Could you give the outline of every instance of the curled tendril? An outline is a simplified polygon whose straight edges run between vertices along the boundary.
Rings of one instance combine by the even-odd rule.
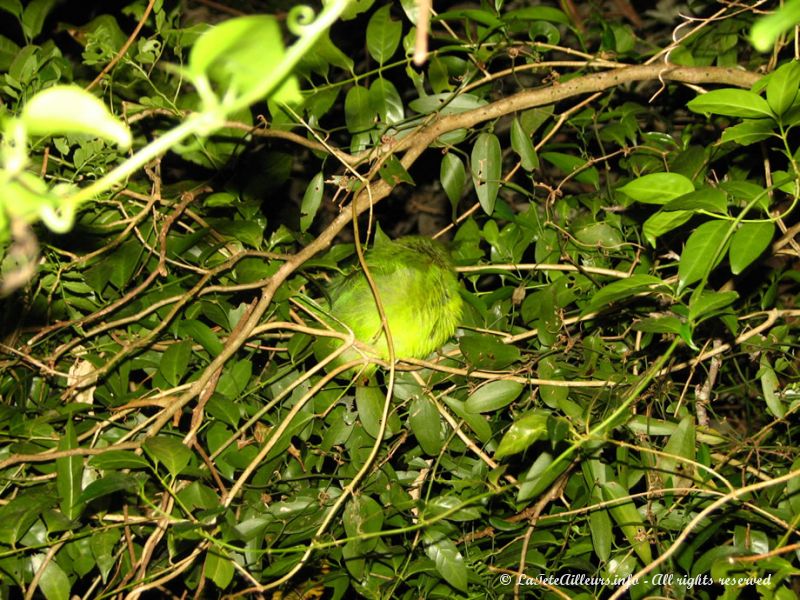
[[[288,28],[293,35],[300,37],[313,23],[316,16],[314,9],[309,6],[300,4],[295,6],[289,11],[286,22]]]

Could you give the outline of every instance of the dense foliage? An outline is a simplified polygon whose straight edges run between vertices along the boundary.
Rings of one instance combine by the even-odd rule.
[[[796,598],[799,585],[800,466],[798,437],[798,242],[800,70],[792,27],[797,1],[776,17],[777,3],[676,2],[441,2],[374,0],[333,0],[314,10],[294,3],[232,4],[136,0],[115,13],[104,3],[0,0],[0,230],[3,305],[0,353],[0,597],[207,597],[281,593],[286,598],[497,598],[529,594],[552,597]],[[464,308],[457,334],[427,360],[380,364],[374,378],[341,378],[314,349],[317,338],[334,335],[321,318],[330,279],[358,264],[376,236],[411,233],[447,240],[458,269]]]

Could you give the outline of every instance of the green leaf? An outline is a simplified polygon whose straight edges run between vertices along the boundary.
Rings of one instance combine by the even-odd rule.
[[[530,137],[524,131],[518,117],[512,121],[511,132],[511,141],[512,149],[520,156],[520,163],[523,169],[529,172],[539,168],[539,161],[534,146]]]
[[[459,156],[452,152],[449,152],[443,156],[440,169],[440,180],[443,188],[454,210],[457,206],[463,193],[466,176],[465,166]]]
[[[474,95],[466,93],[458,94],[446,93],[426,95],[409,102],[409,107],[416,112],[424,115],[434,112],[438,112],[442,115],[456,114],[479,108],[487,104],[486,100]]]
[[[479,201],[485,213],[490,216],[493,212],[495,204],[500,187],[502,171],[502,155],[499,140],[494,134],[484,133],[480,133],[473,146],[471,156],[471,169],[473,181]]]
[[[724,256],[726,248],[724,247],[725,239],[730,228],[729,222],[722,220],[712,220],[698,226],[688,239],[681,255],[678,272],[679,280],[679,291],[691,284],[706,277],[713,268],[717,266]]]
[[[324,187],[324,176],[323,172],[319,172],[310,180],[303,197],[301,205],[301,210],[300,227],[301,231],[306,232],[312,224],[323,197]]]
[[[555,8],[544,6],[535,6],[511,10],[503,15],[504,20],[508,22],[515,20],[532,21],[547,21],[567,25],[571,24],[570,18],[562,11]]]
[[[48,560],[45,554],[33,554],[30,559],[32,571],[37,572],[44,564],[44,569],[39,580],[39,588],[44,595],[46,600],[69,600],[71,587],[69,580],[66,574],[56,561],[51,558]]]
[[[0,10],[3,10],[13,15],[19,20],[21,19],[23,12],[23,6],[20,0],[0,0]]]
[[[691,485],[691,478],[686,476],[691,474],[692,467],[687,463],[696,461],[696,434],[693,416],[688,415],[681,420],[663,450],[664,454],[657,456],[656,465],[666,487],[681,487]]]
[[[122,533],[117,529],[109,529],[105,530],[99,529],[94,531],[90,539],[90,546],[91,552],[99,569],[102,580],[106,582],[109,574],[116,563],[114,549],[117,543],[121,539]]]
[[[696,321],[701,317],[717,312],[733,303],[739,296],[738,292],[732,291],[719,292],[713,291],[705,291],[697,298],[693,294],[689,304],[689,315],[688,317],[690,321]]]
[[[242,359],[230,365],[229,362],[219,380],[217,387],[217,391],[229,400],[237,400],[247,387],[252,375],[252,362],[246,359]]]
[[[297,81],[294,77],[289,77],[282,83],[272,80],[271,69],[264,67],[281,64],[285,56],[282,33],[275,18],[266,14],[233,18],[211,28],[198,38],[189,53],[188,73],[196,80],[207,77],[215,81],[227,92],[232,91],[241,96],[262,89],[268,91],[266,85],[273,82],[271,101],[288,104],[301,103],[302,99]]]
[[[758,258],[769,245],[774,235],[775,226],[773,222],[754,222],[750,223],[742,223],[732,236],[729,254],[729,258],[732,274],[737,275],[745,270],[754,260]]]
[[[442,530],[434,526],[426,529],[423,535],[423,542],[427,556],[434,562],[437,571],[448,583],[458,590],[466,592],[468,578],[466,565],[462,556],[455,545]]]
[[[371,497],[363,494],[352,499],[345,508],[342,519],[345,531],[348,537],[355,538],[362,538],[366,535],[380,532],[383,526],[384,518],[384,508]],[[370,539],[358,539],[360,553],[370,552],[376,547],[379,541],[378,536]]]
[[[178,439],[172,437],[160,436],[147,439],[143,445],[144,450],[155,462],[163,464],[173,477],[177,477],[189,463],[192,455],[192,451]]]
[[[21,23],[25,37],[31,40],[37,37],[41,33],[45,20],[49,14],[56,5],[59,0],[31,0],[26,7],[22,15]]]
[[[644,520],[631,499],[623,502],[616,502],[608,508],[613,520],[617,523],[643,564],[648,565],[652,562],[652,552],[646,537]],[[617,481],[609,481],[599,484],[605,501],[621,501],[630,495]]]
[[[159,365],[159,371],[169,384],[173,386],[177,386],[186,373],[191,355],[191,342],[184,340],[183,341],[171,344],[162,355]]]
[[[441,434],[441,418],[432,401],[426,397],[419,397],[412,401],[409,409],[408,418],[409,427],[425,453],[431,456],[437,456],[442,450],[444,441]]]
[[[378,386],[358,386],[356,389],[356,405],[358,412],[359,419],[366,433],[373,438],[377,438],[380,431],[380,427],[385,401],[385,395]],[[391,437],[393,433],[387,423],[384,439]]]
[[[372,83],[369,89],[370,99],[373,113],[377,113],[382,122],[388,124],[394,124],[400,122],[405,118],[403,101],[393,83],[380,77]]]
[[[726,128],[721,137],[721,142],[727,142],[732,141],[744,146],[758,142],[777,134],[774,132],[776,125],[771,119],[755,119],[745,121],[736,125]]]
[[[135,490],[137,486],[137,482],[132,476],[114,472],[104,477],[94,481],[85,487],[78,501],[81,503],[89,503],[96,499],[123,491],[129,492]]]
[[[666,287],[666,284],[659,278],[651,275],[641,274],[634,274],[631,277],[608,284],[593,295],[589,304],[586,310],[588,312],[599,309],[619,300],[648,291],[658,287]]]
[[[44,511],[53,505],[58,500],[54,495],[38,492],[24,492],[0,508],[0,542],[9,546],[15,544],[28,530]]]
[[[547,424],[549,416],[548,412],[541,410],[533,410],[514,421],[501,440],[493,458],[498,459],[524,451],[532,444],[547,433]]]
[[[392,5],[386,4],[372,14],[367,26],[366,33],[367,48],[373,59],[381,65],[391,58],[397,49],[402,33],[402,24],[392,19],[390,14]]]
[[[687,108],[697,113],[712,114],[744,118],[773,118],[773,114],[766,100],[752,91],[736,89],[722,89],[711,91],[697,97],[687,103]]]
[[[764,398],[768,410],[775,418],[782,419],[786,413],[786,409],[777,391],[780,387],[780,383],[770,361],[769,357],[766,354],[762,354],[760,361],[759,377]]]
[[[91,457],[88,464],[92,467],[99,470],[104,470],[115,471],[123,469],[130,469],[145,468],[149,466],[148,462],[145,458],[130,451],[114,450],[110,450],[101,454]]]
[[[578,182],[592,185],[596,187],[599,185],[599,174],[596,167],[582,168],[589,162],[580,157],[569,154],[557,152],[543,152],[540,157],[549,162],[557,167],[562,171],[570,175],[575,172],[581,170],[573,177]]]
[[[636,202],[651,204],[663,204],[694,191],[694,185],[690,179],[678,173],[654,173],[642,176],[617,189]]]
[[[680,196],[668,202],[663,208],[664,211],[696,211],[703,210],[716,213],[727,214],[727,195],[721,190],[717,188],[703,188]]]
[[[77,86],[57,85],[36,94],[24,107],[21,115],[22,121],[29,133],[34,135],[85,134],[103,138],[116,143],[123,148],[129,148],[133,139],[127,126],[112,115],[101,101],[90,93]]]
[[[204,569],[205,576],[212,580],[217,587],[221,590],[227,588],[232,580],[235,573],[235,569],[232,561],[225,553],[222,549],[216,547],[207,551]]]
[[[651,246],[655,247],[657,238],[676,229],[691,219],[694,214],[694,211],[684,210],[666,211],[666,209],[662,209],[650,216],[643,225],[642,232],[645,238]]]
[[[78,502],[81,492],[81,484],[83,473],[83,457],[78,455],[61,457],[56,459],[56,470],[57,474],[56,485],[58,491],[61,511],[69,519],[75,519],[80,514],[81,506]],[[71,420],[68,420],[62,437],[59,443],[58,449],[63,451],[72,450],[78,447],[77,437]]]
[[[212,357],[217,355],[222,351],[223,347],[222,343],[214,332],[209,326],[202,322],[194,319],[181,320],[178,327],[181,336],[189,336],[197,343],[201,345]]]
[[[388,184],[393,187],[402,183],[407,183],[414,186],[414,180],[396,156],[390,155],[381,166],[379,172],[380,177]]]
[[[356,84],[348,92],[345,99],[345,120],[348,131],[354,134],[364,132],[370,129],[374,126],[374,113],[371,106],[369,89]]]
[[[481,414],[468,411],[465,406],[465,403],[449,396],[444,396],[442,399],[449,408],[470,427],[480,441],[484,444],[488,444],[492,437],[493,433],[491,426],[487,420],[485,420]]]
[[[520,350],[512,344],[505,344],[493,335],[478,335],[468,334],[461,337],[459,345],[469,365],[476,369],[498,371],[509,367],[514,363],[520,360],[521,356]]]
[[[523,384],[517,382],[506,380],[494,380],[478,388],[470,394],[465,403],[466,410],[473,413],[483,413],[495,411],[512,403],[520,394],[524,388]]]
[[[20,48],[17,44],[5,36],[0,35],[0,71],[8,71],[12,63],[19,52]]]

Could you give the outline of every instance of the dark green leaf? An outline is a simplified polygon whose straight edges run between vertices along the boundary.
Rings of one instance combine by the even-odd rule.
[[[727,214],[727,196],[723,191],[717,188],[703,188],[678,197],[668,202],[663,208],[664,211],[696,211],[703,210],[723,214]]]
[[[189,463],[192,455],[192,451],[178,439],[171,437],[160,436],[151,438],[144,443],[143,447],[146,452],[155,462],[163,464],[173,477],[177,477]]]
[[[123,491],[130,492],[137,488],[137,481],[129,475],[114,472],[87,485],[79,498],[79,502],[87,504],[99,498]]]
[[[414,180],[403,166],[399,159],[391,154],[381,166],[379,174],[384,181],[393,187],[402,183],[407,183],[414,186]]]
[[[310,180],[303,197],[301,205],[301,210],[300,227],[303,232],[307,231],[313,222],[315,216],[323,198],[324,186],[324,174],[320,171]]]
[[[223,347],[222,343],[210,327],[204,323],[200,321],[192,319],[184,320],[179,323],[179,330],[182,336],[185,335],[190,337],[204,348],[212,357],[217,355],[222,351]]]
[[[246,389],[252,375],[252,362],[246,359],[242,359],[232,364],[228,363],[217,385],[217,391],[229,400],[237,400]]]
[[[519,360],[521,356],[520,350],[516,346],[509,344],[505,344],[495,336],[489,335],[463,335],[459,341],[459,345],[470,366],[476,369],[495,371],[503,370]]]
[[[523,169],[527,171],[533,171],[539,167],[539,161],[533,144],[530,137],[525,133],[519,120],[516,118],[512,121],[511,132],[511,142],[513,150],[520,156],[520,163]]]
[[[81,484],[83,473],[83,457],[78,455],[60,457],[56,459],[56,468],[57,474],[56,485],[59,495],[61,512],[69,519],[74,519],[79,515],[81,508],[78,502],[81,491]],[[77,437],[71,420],[68,420],[62,438],[59,443],[59,450],[63,451],[72,450],[78,447]]]
[[[426,397],[420,397],[413,400],[409,408],[408,419],[409,427],[425,453],[432,456],[436,456],[441,452],[443,445],[441,430],[441,418],[432,401]]]
[[[579,182],[589,184],[597,187],[599,184],[599,173],[595,167],[590,167],[586,168],[587,161],[580,157],[569,154],[557,152],[543,152],[540,157],[554,165],[564,172],[570,175],[575,174],[574,179]]]
[[[26,6],[22,15],[21,24],[26,37],[30,39],[36,38],[41,32],[45,20],[49,14],[56,5],[59,0],[31,0]]]
[[[437,527],[430,527],[423,533],[423,542],[426,554],[435,563],[436,569],[443,578],[451,585],[461,591],[466,592],[468,578],[466,565],[462,556],[453,542],[447,538],[445,533]]]
[[[369,89],[356,84],[348,92],[345,99],[345,119],[348,131],[354,134],[367,131],[373,127],[375,114],[371,106]]]
[[[609,506],[609,512],[643,563],[648,566],[652,561],[652,552],[645,533],[645,525],[642,517],[634,504],[631,500],[624,500],[630,495],[617,481],[609,481],[599,484],[605,501],[614,503]]]
[[[470,394],[466,401],[465,406],[466,410],[473,413],[483,413],[495,411],[512,403],[520,394],[524,388],[523,384],[517,382],[505,380],[494,380],[478,388]]]
[[[599,309],[619,300],[648,291],[660,287],[665,287],[664,281],[654,276],[642,274],[635,274],[628,278],[607,285],[593,295],[588,307],[588,311]]]
[[[454,209],[458,204],[463,193],[466,173],[463,161],[454,152],[449,152],[443,156],[440,171],[440,180],[447,196]]]
[[[367,49],[375,61],[382,65],[394,54],[399,44],[402,33],[402,24],[392,19],[390,14],[392,5],[386,4],[372,14],[367,26],[366,33]]]
[[[89,459],[89,465],[96,469],[114,471],[124,469],[131,469],[144,468],[149,466],[148,462],[145,458],[130,451],[113,450],[108,451],[94,456]]]
[[[494,134],[486,133],[480,133],[474,144],[471,155],[471,170],[474,184],[479,201],[485,213],[490,216],[493,212],[500,186],[502,173],[502,155],[499,140]]]
[[[719,292],[711,291],[706,291],[696,298],[693,295],[689,304],[689,320],[694,321],[709,314],[712,314],[732,304],[740,295],[734,291]]]
[[[162,355],[158,370],[170,385],[177,386],[186,373],[191,353],[191,342],[184,340],[183,341],[171,344]]]

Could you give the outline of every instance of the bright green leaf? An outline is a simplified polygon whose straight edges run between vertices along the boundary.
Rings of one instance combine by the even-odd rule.
[[[679,197],[694,191],[694,185],[690,179],[678,173],[669,173],[665,172],[645,175],[627,183],[618,189],[636,202],[651,204],[665,204]]]
[[[736,276],[746,269],[769,245],[774,235],[775,226],[773,222],[753,222],[751,223],[742,223],[732,236],[730,247],[729,256],[731,271]]]
[[[173,386],[177,386],[186,373],[191,355],[191,342],[184,340],[183,341],[171,344],[163,354],[159,366],[159,371],[169,384]]]
[[[501,440],[499,445],[494,455],[495,460],[508,456],[524,451],[532,444],[546,434],[549,413],[541,410],[533,410],[514,421]]]
[[[773,114],[767,101],[756,93],[746,90],[728,88],[711,91],[696,97],[687,104],[687,108],[697,113],[714,114],[744,118],[772,118]]]
[[[21,115],[22,121],[32,135],[52,135],[81,133],[103,138],[114,142],[123,148],[129,148],[133,139],[127,126],[112,115],[101,101],[90,93],[76,86],[56,85],[36,94],[24,107]]]

